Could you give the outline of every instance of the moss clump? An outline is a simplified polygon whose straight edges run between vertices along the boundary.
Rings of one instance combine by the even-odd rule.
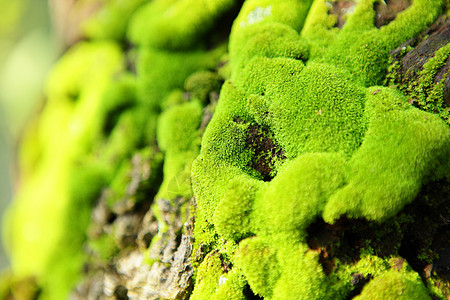
[[[329,9],[324,1],[315,1],[312,7],[301,33],[311,44],[311,60],[320,62],[329,63],[349,71],[355,80],[365,86],[380,84],[385,75],[385,71],[388,66],[389,52],[402,43],[414,37],[427,28],[442,12],[443,1],[438,0],[432,1],[414,1],[409,8],[396,15],[395,20],[384,26],[377,28],[374,23],[375,13],[372,6],[378,1],[364,1],[357,3],[353,12],[348,16],[345,24],[341,29],[334,27],[335,19],[328,14]]]
[[[204,104],[206,104],[211,92],[220,90],[220,88],[223,82],[221,76],[213,72],[209,71],[200,71],[193,74],[186,79],[184,89],[190,93],[190,97],[200,100]]]
[[[446,60],[450,54],[450,44],[447,45],[439,49],[435,54],[433,58],[423,65],[423,69],[419,73],[419,81],[417,85],[412,88],[411,96],[418,101],[417,102],[420,108],[426,111],[431,112],[436,114],[449,124],[450,124],[450,111],[444,101],[444,83],[448,76],[448,71],[439,82],[435,83],[435,77],[438,70],[444,66]]]
[[[429,296],[425,287],[416,273],[412,272],[404,273],[395,270],[391,270],[371,280],[364,288],[361,294],[353,299],[359,300],[366,299],[431,299]]]
[[[398,88],[410,98],[410,103],[423,110],[436,114],[449,124],[449,93],[448,62],[449,51],[448,38],[446,33],[449,22],[448,16],[445,15],[440,17],[426,30],[419,36],[406,42],[391,52],[390,64],[386,78],[386,83],[390,85]]]
[[[235,270],[227,273],[223,266],[221,257],[218,252],[212,252],[207,256],[206,256],[203,262],[200,266],[196,280],[196,289],[192,294],[191,299],[205,299],[205,298],[218,300],[233,299],[247,299],[243,293],[243,290],[246,282],[242,275],[239,271]]]
[[[190,0],[172,1],[174,0],[159,0],[148,3],[140,9],[133,17],[131,21],[129,33],[131,40],[138,44],[166,50],[184,50],[198,47],[202,37],[213,28],[216,20],[236,6],[237,1],[231,0],[220,0],[216,1],[206,0],[196,1],[195,4]]]
[[[376,29],[372,1],[360,1],[341,29],[333,27],[336,20],[329,16],[324,1],[314,1],[306,18],[307,4],[301,4],[303,8],[289,11],[279,9],[285,5],[295,5],[288,1],[247,1],[233,26],[230,41],[231,77],[224,84],[216,111],[203,137],[200,156],[194,162],[192,175],[194,194],[197,200],[196,245],[208,245],[212,251],[221,250],[221,238],[234,240],[240,246],[232,260],[234,269],[241,269],[253,292],[268,299],[329,299],[344,298],[356,289],[350,282],[353,275],[340,270],[327,277],[321,263],[324,253],[309,250],[306,242],[308,226],[320,217],[331,224],[344,216],[382,222],[394,216],[417,196],[422,186],[432,179],[444,178],[449,171],[450,130],[438,117],[412,107],[398,90],[373,85],[381,82],[388,64],[389,51],[424,30],[440,13],[442,4],[438,1],[416,1],[387,25]],[[361,278],[375,276],[387,268],[384,259],[378,257],[368,272],[362,262],[352,267],[337,268],[363,274]],[[266,156],[255,150],[269,138],[274,145],[278,145],[284,159],[277,161],[276,151]],[[264,177],[252,167],[262,158],[273,169],[272,176]],[[256,128],[264,128],[266,134],[250,134]],[[411,27],[411,19],[421,18]]]
[[[161,150],[165,153],[164,172],[164,179],[158,193],[157,198],[161,198],[169,200],[182,196],[188,199],[191,195],[190,169],[192,162],[198,154],[200,143],[200,137],[199,130],[202,114],[202,106],[197,100],[192,102],[176,105],[168,109],[161,114],[158,125],[158,144]]]
[[[175,52],[163,51],[145,47],[140,48],[137,60],[137,92],[139,101],[153,109],[158,110],[163,100],[173,89],[182,88],[186,79],[195,71],[215,68],[219,59],[226,50],[223,44],[213,50],[208,52],[201,50],[186,52]]]
[[[86,36],[92,39],[113,39],[119,41],[124,40],[130,18],[139,6],[145,4],[146,0],[100,0],[97,2],[102,2],[100,8],[95,12],[94,16],[83,22],[82,29],[85,32]]]

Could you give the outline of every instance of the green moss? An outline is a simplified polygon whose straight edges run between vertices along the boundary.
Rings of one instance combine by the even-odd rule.
[[[217,1],[205,0],[198,1],[186,0],[177,1],[171,0],[159,0],[150,2],[141,8],[133,17],[130,24],[129,36],[132,41],[140,45],[150,46],[161,49],[175,50],[195,48],[204,35],[213,28],[216,20],[236,6],[236,1],[232,0],[221,0]]]
[[[254,292],[260,296],[266,298],[271,298],[272,294],[272,290],[271,287],[275,285],[280,275],[280,269],[276,267],[278,264],[276,254],[273,250],[260,239],[255,237],[246,239],[240,244],[240,248],[236,255],[235,260],[238,265],[241,266],[246,277]]]
[[[219,278],[219,286],[217,290],[214,294],[210,299],[219,300],[226,300],[230,299],[243,300],[247,299],[243,292],[247,282],[245,278],[242,273],[236,270],[233,270],[228,273],[224,275]]]
[[[412,201],[428,178],[442,178],[449,169],[450,131],[439,118],[411,107],[397,90],[380,87],[367,87],[381,81],[388,64],[389,51],[427,27],[441,13],[440,1],[417,1],[388,25],[379,29],[374,26],[373,0],[360,2],[342,29],[332,28],[336,20],[330,17],[324,1],[315,1],[300,36],[295,31],[300,31],[303,21],[302,10],[280,10],[283,5],[296,6],[289,1],[246,1],[232,28],[230,48],[231,77],[224,83],[216,111],[203,136],[200,155],[193,164],[192,177],[194,194],[197,200],[196,230],[196,248],[206,244],[213,252],[221,249],[220,238],[232,239],[240,244],[232,266],[242,270],[252,290],[267,299],[327,299],[344,298],[352,289],[352,274],[360,273],[364,276],[378,276],[388,268],[387,261],[374,256],[369,247],[357,265],[337,267],[336,275],[326,276],[319,262],[319,253],[307,249],[307,227],[319,217],[330,223],[343,216],[381,221],[391,217]],[[251,163],[262,159],[272,166],[272,181],[264,182]],[[273,146],[269,155],[263,155],[255,150],[268,138]],[[254,128],[265,128],[267,135],[255,134],[260,140],[251,139]],[[410,27],[412,17],[421,19]]]
[[[430,294],[437,298],[444,299],[448,298],[448,296],[450,293],[450,286],[449,282],[443,279],[441,279],[435,276],[435,273],[433,276],[427,279],[426,284],[426,285],[430,292]]]
[[[164,172],[164,180],[158,193],[157,197],[169,200],[181,196],[190,198],[192,193],[191,189],[190,174],[191,166],[192,162],[199,152],[200,138],[199,129],[202,116],[202,105],[197,101],[191,102],[173,106],[161,114],[158,124],[158,144],[161,150],[165,153]]]
[[[231,39],[234,38],[233,34],[237,34],[240,30],[244,30],[249,27],[258,26],[264,23],[274,22],[287,25],[298,31],[301,29],[310,5],[311,1],[300,2],[292,0],[278,0],[274,1],[264,0],[252,0],[250,1],[246,1],[240,11],[240,12],[233,25]],[[233,52],[231,51],[231,56],[233,56]]]
[[[14,275],[8,268],[7,270],[2,270],[2,273],[0,275],[0,295],[1,299],[25,299],[23,300],[32,299],[36,299],[41,292],[36,282],[36,279],[32,277],[28,277],[20,278]]]
[[[184,87],[187,92],[189,92],[191,97],[200,100],[203,104],[207,104],[208,98],[212,91],[219,91],[222,84],[222,78],[216,73],[208,71],[200,71],[193,74],[186,79]]]
[[[364,288],[361,294],[354,298],[359,300],[364,299],[431,299],[428,294],[425,287],[417,274],[413,272],[400,272],[395,270],[391,270],[371,280]]]
[[[134,152],[134,159],[124,159],[119,165],[115,171],[113,176],[109,179],[109,187],[106,199],[108,207],[113,208],[115,204],[122,201],[126,201],[133,205],[148,200],[148,196],[156,194],[155,187],[159,184],[162,169],[163,157],[162,153],[149,148],[145,148]],[[133,180],[134,183],[139,185],[137,190],[130,190]]]
[[[212,252],[206,256],[203,262],[198,269],[198,272],[196,278],[195,290],[191,296],[191,299],[210,299],[214,294],[219,286],[219,281],[221,277],[225,273],[222,267],[221,261],[218,252]]]
[[[441,48],[435,53],[434,57],[424,64],[423,68],[420,72],[418,85],[413,93],[413,97],[416,96],[419,106],[426,111],[435,113],[441,117],[445,121],[450,125],[450,111],[446,106],[443,98],[444,82],[448,76],[448,72],[436,85],[434,82],[434,78],[438,70],[444,66],[447,58],[450,54],[450,43]]]
[[[218,233],[226,239],[229,239],[237,241],[249,235],[252,231],[250,221],[250,214],[255,196],[256,189],[251,185],[247,186],[236,180],[231,180],[227,188],[227,192],[223,196],[218,205],[218,209],[215,210],[213,222]]]
[[[128,25],[128,21],[138,7],[145,3],[145,0],[99,0],[101,7],[94,15],[82,23],[82,30],[85,32],[86,36],[92,39],[112,39],[120,41],[124,39]]]
[[[172,90],[182,88],[187,77],[196,71],[215,68],[219,59],[225,51],[225,47],[222,45],[208,52],[203,51],[183,52],[170,52],[157,50],[150,48],[140,48],[137,60],[137,93],[139,101],[154,110],[158,110],[163,100]]]
[[[371,298],[373,294],[392,298],[400,290],[408,298],[426,297],[425,289],[414,271],[389,269],[389,259],[377,257],[370,243],[366,243],[357,262],[334,261],[332,272],[324,267],[324,251],[308,249],[307,228],[320,217],[331,224],[343,216],[381,222],[392,217],[415,198],[421,187],[430,180],[448,177],[450,149],[449,127],[435,115],[414,109],[396,89],[373,86],[381,83],[388,65],[389,52],[429,26],[442,11],[443,0],[417,0],[390,23],[378,29],[374,24],[374,0],[359,1],[341,29],[334,27],[337,17],[329,15],[328,1],[246,0],[232,27],[228,56],[225,44],[212,46],[208,43],[217,38],[214,27],[237,6],[239,1],[179,0],[154,0],[143,5],[143,0],[111,0],[84,26],[89,38],[123,40],[126,31],[132,42],[141,46],[131,56],[136,55],[136,76],[125,72],[125,58],[120,47],[113,42],[83,42],[70,49],[55,67],[48,81],[48,101],[38,128],[26,144],[35,149],[25,153],[24,170],[28,173],[23,187],[10,211],[8,237],[14,272],[21,276],[35,275],[43,289],[42,298],[63,299],[77,279],[85,257],[82,250],[91,209],[101,190],[108,185],[113,194],[109,206],[124,197],[132,166],[130,156],[138,152],[149,160],[152,171],[159,169],[164,158],[163,180],[156,197],[168,200],[194,197],[197,204],[193,261],[197,276],[192,299],[245,299],[251,291],[268,299],[342,299],[353,293],[352,276],[356,274],[372,279],[359,297]],[[450,47],[445,46],[424,67],[419,88],[428,88],[448,55]],[[201,139],[203,110],[210,92],[219,89],[222,78],[226,78],[214,115]],[[442,116],[442,85],[441,81],[421,99],[421,106]],[[116,253],[112,238],[104,237],[92,244],[106,260]],[[155,202],[151,208],[160,224],[160,234],[167,230],[162,213]],[[147,181],[155,190],[159,184],[158,170]],[[183,94],[183,87],[189,92],[190,98]],[[151,243],[162,242],[156,236]]]
[[[47,90],[48,104],[42,116],[37,133],[41,152],[40,159],[32,173],[22,188],[11,210],[8,241],[11,252],[13,271],[20,276],[37,275],[46,287],[55,284],[55,295],[64,295],[75,281],[81,261],[80,227],[87,226],[90,212],[84,208],[92,203],[92,198],[104,179],[102,169],[89,168],[72,176],[72,172],[77,170],[80,159],[92,146],[96,123],[101,116],[101,99],[113,75],[121,70],[122,57],[119,49],[114,43],[82,43],[68,52],[55,67],[50,76]],[[87,187],[83,190],[74,192],[71,188],[71,181]],[[79,215],[75,218],[71,218],[74,209],[80,208]],[[60,277],[58,283],[49,280]],[[29,253],[29,249],[34,249],[32,257]],[[89,184],[85,183],[83,178],[88,178]],[[53,260],[57,256],[58,264]]]
[[[124,63],[120,48],[112,42],[99,42],[95,43],[81,43],[69,50],[56,66],[50,75],[47,88],[48,102],[42,115],[33,142],[39,146],[39,157],[33,168],[27,167],[30,173],[9,213],[8,238],[14,273],[22,276],[35,275],[43,289],[42,297],[57,299],[65,298],[75,282],[79,279],[80,270],[86,258],[82,250],[82,246],[86,239],[86,232],[90,219],[90,211],[102,188],[113,179],[113,175],[123,160],[129,158],[133,152],[147,142],[152,130],[145,107],[140,105],[136,100],[135,78],[128,74],[123,75]],[[113,188],[122,189],[125,167],[114,180]],[[33,249],[33,256],[29,256],[29,249]]]
[[[350,160],[348,179],[346,185],[332,196],[325,209],[324,216],[325,221],[331,222],[343,214],[353,217],[362,216],[370,220],[382,220],[394,215],[407,204],[411,202],[418,193],[421,187],[432,174],[440,176],[448,171],[449,131],[438,117],[415,109],[408,104],[405,99],[396,90],[385,88],[372,88],[373,94],[369,94],[366,106],[366,114],[370,124],[362,145]]]
[[[267,125],[274,132],[274,136],[289,159],[308,152],[339,151],[350,153],[360,145],[365,130],[365,126],[362,114],[365,99],[363,90],[347,79],[346,73],[332,67],[324,65],[311,64],[306,67],[300,62],[292,59],[276,58],[272,59],[264,58],[254,58],[247,66],[244,72],[240,73],[236,85],[246,91],[245,94],[248,98],[248,108],[255,116],[256,121]]]
[[[344,173],[345,161],[343,155],[332,153],[313,153],[300,156],[292,161],[279,172],[261,196],[256,199],[252,216],[252,220],[258,234],[278,240],[302,241],[305,237],[304,233],[307,227],[321,214],[329,197],[344,183]]]
[[[272,22],[265,22],[257,26],[250,26],[247,28],[239,30],[232,38],[230,42],[230,54],[234,58],[231,60],[232,74],[239,74],[252,58],[259,56],[271,58],[280,57],[292,58],[306,61],[309,56],[309,46],[299,35],[293,28],[284,24]]]
[[[114,258],[119,252],[119,248],[117,247],[116,242],[114,239],[113,235],[105,234],[104,234],[97,239],[89,241],[89,247],[95,252],[99,259],[103,262],[107,262]]]
[[[439,15],[442,11],[443,0],[430,0],[414,1],[408,9],[398,14],[393,22],[378,29],[374,24],[375,12],[372,5],[377,1],[362,1],[357,4],[355,10],[349,17],[341,30],[335,27],[331,18],[328,14],[328,9],[325,1],[317,0],[314,4],[302,31],[302,35],[311,44],[311,56],[310,60],[319,62],[330,63],[340,68],[347,69],[355,80],[365,86],[380,84],[385,75],[385,71],[388,66],[389,52],[402,43],[415,36],[427,28]]]

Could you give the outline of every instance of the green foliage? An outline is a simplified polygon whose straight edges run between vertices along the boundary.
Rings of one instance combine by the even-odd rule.
[[[216,209],[213,220],[217,232],[226,239],[229,239],[237,241],[249,235],[252,231],[250,225],[249,215],[252,208],[256,190],[251,184],[247,186],[236,180],[230,180],[227,190],[224,194],[218,205],[220,209]]]
[[[309,58],[309,46],[298,34],[293,28],[281,23],[269,22],[265,22],[257,26],[250,26],[244,30],[239,31],[230,42],[230,53],[235,58],[231,61],[233,74],[239,74],[252,58],[259,56],[270,58],[283,57],[297,59],[305,61]]]
[[[407,104],[406,99],[394,90],[386,88],[374,88],[366,103],[367,118],[370,124],[361,147],[350,160],[350,166],[346,185],[332,196],[325,209],[324,220],[331,222],[344,214],[353,217],[364,217],[370,220],[381,220],[395,215],[399,210],[412,201],[419,191],[422,184],[426,183],[430,175],[443,176],[448,170],[448,159],[450,144],[448,128],[438,117],[413,108]]]
[[[196,288],[194,292],[191,297],[192,300],[199,299],[211,299],[215,292],[219,286],[219,282],[220,278],[224,273],[221,265],[221,261],[218,253],[212,252],[204,259],[198,270],[198,274],[199,274],[196,278]]]

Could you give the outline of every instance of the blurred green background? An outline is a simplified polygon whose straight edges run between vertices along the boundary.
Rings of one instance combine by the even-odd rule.
[[[0,0],[0,10],[2,14],[0,21],[0,213],[0,220],[3,224],[3,214],[8,204],[14,196],[14,188],[17,183],[17,173],[15,169],[15,162],[18,142],[29,117],[37,112],[44,100],[43,92],[45,79],[50,67],[55,60],[58,52],[58,43],[52,31],[52,27],[47,0]],[[8,266],[8,260],[2,243],[0,251],[0,270]]]

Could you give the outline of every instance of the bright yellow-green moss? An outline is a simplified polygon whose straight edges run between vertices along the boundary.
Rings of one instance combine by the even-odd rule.
[[[285,0],[270,1],[266,0],[253,0],[245,2],[238,16],[234,22],[230,36],[230,43],[229,48],[231,60],[232,72],[232,76],[238,74],[250,59],[256,56],[273,57],[288,57],[306,60],[308,57],[308,45],[295,34],[301,29],[311,2],[310,0],[303,1]]]
[[[361,294],[353,299],[361,300],[368,299],[366,300],[397,299],[431,299],[427,293],[426,289],[417,273],[411,272],[400,272],[396,270],[391,270],[371,280],[364,288]]]
[[[341,68],[348,70],[355,80],[365,86],[380,84],[385,75],[385,71],[388,66],[389,51],[423,31],[441,14],[444,0],[428,0],[414,1],[409,8],[399,13],[392,23],[377,29],[374,24],[375,12],[372,7],[377,0],[367,0],[358,2],[353,13],[348,17],[345,25],[340,30],[334,27],[333,17],[328,16],[327,2],[323,0],[316,0],[303,28],[301,35],[311,44],[311,61],[329,63]]]
[[[254,292],[262,297],[269,298],[272,296],[272,291],[271,287],[275,285],[280,276],[280,272],[275,251],[259,239],[254,237],[255,238],[249,238],[240,243],[240,248],[235,257],[236,262],[244,271],[246,277]],[[254,264],[253,261],[258,261],[258,264]]]
[[[193,74],[186,79],[184,87],[186,91],[190,93],[190,97],[200,100],[203,104],[207,104],[208,99],[210,91],[220,90],[222,82],[222,78],[217,74],[210,71],[200,71]]]
[[[234,22],[231,35],[231,40],[235,39],[237,35],[244,34],[248,27],[258,26],[264,23],[273,22],[284,24],[289,26],[298,31],[301,29],[311,3],[309,0],[304,1],[286,0],[276,0],[272,1],[268,0],[250,0],[245,2],[238,16]],[[232,45],[236,45],[234,41],[230,41]],[[234,55],[233,51],[231,51],[230,55]]]
[[[244,185],[238,180],[234,180],[232,179],[227,187],[227,190],[218,204],[219,209],[216,209],[214,214],[213,221],[215,228],[220,235],[227,239],[235,240],[237,241],[249,235],[252,231],[249,216],[254,201],[256,189],[251,185]]]
[[[226,300],[230,299],[243,300],[247,299],[243,292],[245,286],[247,282],[239,269],[235,268],[228,272],[223,269],[221,255],[217,252],[212,252],[206,257],[200,266],[198,275],[196,279],[196,289],[189,299],[196,299],[200,300],[204,299],[221,300]]]
[[[448,177],[450,149],[450,129],[436,116],[413,108],[399,91],[390,88],[371,86],[381,82],[388,64],[389,51],[424,30],[442,11],[441,1],[417,0],[390,24],[377,29],[374,24],[373,1],[360,1],[342,29],[333,28],[336,18],[328,15],[325,1],[315,1],[302,29],[309,3],[287,1],[247,1],[234,23],[230,37],[230,55],[231,75],[222,88],[217,109],[202,139],[201,153],[194,163],[192,177],[194,194],[197,200],[196,245],[208,245],[213,252],[221,249],[220,238],[227,238],[239,243],[239,249],[233,259],[233,268],[241,269],[252,290],[267,299],[344,299],[353,287],[350,283],[352,273],[360,273],[366,276],[380,276],[388,267],[383,259],[365,255],[357,265],[339,266],[336,274],[325,277],[317,251],[308,250],[306,228],[319,217],[330,223],[343,216],[379,221],[392,217],[414,198],[427,180]],[[260,159],[255,149],[267,145],[267,141],[248,141],[256,127],[267,131],[273,145],[268,151],[278,161],[271,170],[272,180],[268,182],[251,166]],[[203,286],[193,293],[208,298]],[[197,277],[206,276],[206,271],[200,268]],[[275,154],[275,146],[282,150],[282,154]]]
[[[89,38],[94,39],[105,39],[124,40],[129,20],[137,8],[146,2],[145,0],[99,0],[101,7],[95,14],[94,16],[86,20],[82,25],[82,29]]]
[[[343,154],[333,153],[309,153],[298,157],[285,166],[262,192],[260,197],[256,198],[251,219],[254,224],[254,231],[258,235],[279,241],[286,240],[299,242],[304,241],[306,228],[321,214],[328,199],[344,182],[345,160]]]
[[[161,114],[158,124],[158,144],[161,150],[165,153],[164,172],[164,180],[159,190],[157,197],[169,200],[182,196],[189,198],[192,196],[190,176],[192,162],[198,154],[200,143],[200,135],[199,131],[202,115],[202,106],[198,101],[195,101],[174,106],[168,109]]]
[[[212,297],[219,286],[219,281],[221,277],[225,273],[222,267],[220,258],[218,253],[212,252],[206,256],[199,268],[198,273],[199,274],[196,279],[196,289],[192,295],[190,299],[209,299]]]
[[[156,50],[152,48],[140,48],[137,61],[137,91],[139,100],[145,105],[149,106],[154,109],[158,109],[163,100],[173,89],[182,88],[187,77],[196,71],[215,68],[219,59],[226,50],[223,45],[208,52],[204,51],[184,52],[172,52]]]
[[[450,111],[444,101],[443,93],[444,89],[444,83],[448,76],[448,71],[438,83],[434,83],[436,74],[437,71],[444,66],[446,60],[450,54],[450,42],[447,45],[436,51],[434,57],[424,64],[423,68],[419,73],[419,81],[416,86],[410,87],[411,91],[411,96],[415,98],[421,108],[427,111],[435,113],[448,123],[450,125]]]
[[[379,88],[373,87],[368,95],[368,99],[366,103],[366,114],[369,124],[363,143],[350,160],[349,165],[346,184],[331,197],[325,209],[324,216],[325,221],[331,222],[344,214],[353,217],[364,217],[370,220],[381,220],[393,216],[406,204],[412,201],[419,191],[422,184],[433,178],[447,176],[449,168],[450,134],[449,130],[443,122],[436,116],[416,109],[409,105],[406,100],[398,91],[387,88]]]
[[[248,63],[243,72],[239,74],[235,84],[244,90],[247,101],[247,108],[255,117],[256,122],[266,125],[274,132],[274,136],[286,154],[289,159],[310,152],[339,152],[352,153],[361,143],[365,130],[365,122],[362,117],[365,98],[363,89],[347,79],[347,74],[331,66],[315,64],[309,64],[306,68],[303,63],[292,59],[276,58],[270,59],[257,57]]]
[[[43,288],[43,294],[52,299],[64,298],[73,283],[77,280],[83,259],[81,247],[85,231],[89,221],[89,208],[105,180],[108,169],[96,164],[80,168],[86,161],[83,157],[89,152],[94,143],[100,120],[104,118],[105,112],[102,108],[102,98],[114,75],[122,70],[122,55],[119,47],[112,43],[83,43],[70,50],[55,67],[50,77],[47,91],[48,103],[42,115],[38,131],[38,145],[41,155],[38,163],[34,167],[33,172],[23,186],[9,212],[8,233],[7,240],[10,250],[13,272],[19,276],[34,275],[38,277],[39,283]]]
[[[234,38],[230,44],[230,53],[235,54],[233,60],[231,60],[232,74],[239,75],[252,58],[259,56],[271,58],[278,57],[283,57],[297,59],[305,61],[309,56],[309,46],[298,34],[294,29],[284,24],[272,22],[265,22],[257,26],[250,26],[244,30]]]
[[[141,45],[149,46],[160,49],[174,50],[198,48],[202,36],[213,28],[215,22],[222,15],[235,7],[237,1],[233,0],[198,0],[194,1],[190,0],[155,0],[140,8],[131,21],[129,35],[131,40],[135,43]]]

